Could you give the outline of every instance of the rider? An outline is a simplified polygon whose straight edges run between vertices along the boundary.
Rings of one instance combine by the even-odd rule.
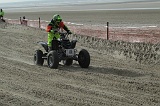
[[[63,22],[61,17],[59,16],[61,15],[55,14],[53,17],[53,18],[49,24],[48,25],[46,29],[46,30],[48,33],[48,48],[50,52],[51,48],[51,44],[53,39],[57,39],[60,38],[60,34],[56,32],[58,32],[62,27],[68,34],[73,34],[71,32]]]
[[[1,8],[0,13],[0,19],[3,20],[4,12]]]

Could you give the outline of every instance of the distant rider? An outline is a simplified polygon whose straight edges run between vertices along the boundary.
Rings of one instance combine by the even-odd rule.
[[[3,20],[4,12],[1,8],[0,13],[0,19]]]
[[[71,32],[63,22],[61,17],[59,16],[61,15],[55,14],[53,17],[53,18],[49,24],[48,25],[46,29],[46,30],[48,33],[48,48],[50,52],[51,48],[51,44],[53,39],[57,39],[60,38],[60,34],[58,32],[61,28],[65,30],[68,34],[73,34]]]

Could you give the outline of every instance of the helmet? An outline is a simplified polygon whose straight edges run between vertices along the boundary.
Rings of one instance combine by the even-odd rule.
[[[59,16],[61,15],[56,14],[53,16],[53,20],[57,22],[61,22],[62,20],[63,19]]]

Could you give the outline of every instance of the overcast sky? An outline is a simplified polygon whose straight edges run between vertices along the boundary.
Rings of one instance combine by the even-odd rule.
[[[22,1],[20,2],[25,1],[33,1],[31,0],[0,0],[0,3],[4,3],[15,2],[19,2]]]
[[[20,2],[20,1],[22,2],[22,1],[33,1],[33,0],[0,0],[0,3],[9,3],[9,2]],[[115,1],[141,1],[141,0],[115,0]],[[104,0],[104,1],[114,1],[114,0]],[[143,1],[148,1],[148,0],[143,0]],[[38,1],[38,0],[34,0],[34,1]],[[150,0],[151,2],[152,0]],[[99,1],[99,0],[96,1]],[[58,1],[56,0],[56,1]],[[54,0],[53,0],[54,1]],[[64,1],[64,0],[63,0]],[[76,0],[75,1],[76,1]],[[77,0],[78,1],[78,0]],[[84,0],[85,1],[85,0]],[[92,1],[92,0],[91,1]],[[94,0],[95,1],[95,0]],[[153,1],[154,1],[154,0]]]

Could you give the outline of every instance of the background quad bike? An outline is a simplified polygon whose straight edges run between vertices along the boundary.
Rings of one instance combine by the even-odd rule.
[[[52,45],[55,45],[53,46],[52,46],[52,50],[48,51],[48,47],[47,43],[43,42],[39,42],[39,44],[41,44],[44,49],[45,49],[46,53],[43,53],[42,50],[36,50],[34,56],[34,62],[37,66],[38,65],[42,66],[44,64],[44,60],[47,60],[48,67],[56,69],[58,68],[59,62],[63,61],[63,64],[68,66],[72,65],[73,61],[73,60],[78,61],[79,64],[81,68],[88,68],[90,64],[90,55],[88,51],[84,49],[80,50],[78,54],[76,53],[77,51],[75,48],[77,40],[74,40],[70,41],[68,37],[68,34],[66,33],[60,33],[61,37],[60,41],[58,40],[52,40]],[[74,51],[74,55],[67,55],[67,51],[69,51],[70,49],[73,53]]]

